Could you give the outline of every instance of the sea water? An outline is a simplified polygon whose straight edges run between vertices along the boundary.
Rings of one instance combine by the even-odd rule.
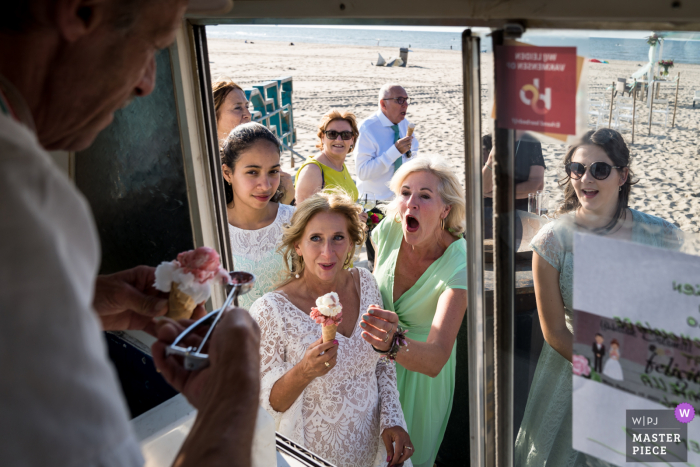
[[[242,40],[333,44],[342,45],[395,47],[405,47],[413,49],[424,49],[461,50],[461,32],[454,28],[447,28],[443,31],[435,27],[426,28],[414,27],[403,29],[399,27],[375,28],[347,27],[328,27],[273,25],[218,25],[207,27],[207,36],[213,38],[224,38]],[[638,32],[638,38],[623,37],[630,32],[621,32],[622,38],[610,37],[586,37],[577,31],[548,31],[544,34],[536,30],[526,32],[521,40],[537,46],[575,46],[581,55],[602,60],[622,60],[637,61],[640,65],[648,61],[649,46],[643,36],[650,33]],[[700,40],[664,40],[663,58],[678,63],[700,64]],[[482,52],[491,53],[491,39],[486,36],[487,32],[480,28]]]

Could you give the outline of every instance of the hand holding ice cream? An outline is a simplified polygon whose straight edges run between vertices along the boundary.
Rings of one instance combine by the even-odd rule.
[[[227,271],[220,266],[219,255],[215,250],[207,247],[201,247],[196,249],[178,254],[177,259],[169,262],[163,262],[156,268],[154,287],[158,290],[170,293],[169,300],[169,310],[166,316],[175,319],[186,319],[190,317],[197,304],[206,301],[211,295],[211,282],[220,281],[225,284],[231,280]]]
[[[315,299],[317,307],[311,309],[310,317],[318,324],[322,324],[323,343],[334,341],[338,326],[342,321],[342,306],[339,301],[339,298],[336,292],[331,292]]]

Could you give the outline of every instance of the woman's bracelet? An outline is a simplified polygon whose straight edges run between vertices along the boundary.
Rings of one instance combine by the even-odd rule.
[[[399,325],[396,332],[394,334],[392,340],[392,344],[389,350],[385,351],[380,350],[372,346],[374,351],[383,355],[391,361],[395,361],[400,348],[408,346],[408,342],[406,340],[405,335],[408,331],[408,330]]]
[[[491,167],[487,164],[485,164],[485,167],[492,171],[493,171],[492,167]]]

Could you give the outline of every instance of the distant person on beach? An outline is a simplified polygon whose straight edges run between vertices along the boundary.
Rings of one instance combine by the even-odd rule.
[[[517,131],[515,146],[515,191],[516,198],[515,209],[528,212],[528,194],[544,189],[544,175],[546,167],[544,160],[541,143],[525,132]],[[493,181],[492,172],[493,158],[495,154],[494,145],[482,170],[483,179],[484,203],[484,208],[492,208],[492,187]]]
[[[90,146],[101,131],[113,121],[115,111],[153,92],[156,85],[156,56],[174,42],[188,6],[204,14],[203,3],[215,10],[220,2],[179,0],[169,2],[108,0],[94,2],[34,1],[4,2],[0,16],[0,241],[0,309],[3,315],[0,337],[4,352],[0,355],[2,408],[0,420],[0,458],[5,466],[143,467],[144,459],[114,366],[108,357],[104,330],[144,330],[158,337],[151,350],[156,366],[167,381],[197,409],[196,419],[183,445],[170,453],[179,467],[208,465],[250,466],[260,387],[259,328],[245,309],[231,308],[223,314],[209,341],[210,367],[196,372],[187,371],[175,357],[165,355],[165,349],[185,327],[166,317],[155,323],[153,318],[168,313],[168,298],[153,288],[155,268],[143,265],[108,275],[100,275],[100,239],[88,201],[51,158],[47,150],[80,151]],[[204,306],[197,306],[194,317],[203,316]]]
[[[395,172],[401,165],[417,155],[419,147],[418,139],[414,136],[407,136],[409,121],[405,118],[409,104],[409,98],[405,89],[397,83],[386,83],[379,91],[378,110],[361,124],[355,150],[356,170],[358,181],[358,187],[360,198],[367,194],[373,194],[378,204],[386,204],[395,197],[388,185]],[[366,243],[369,267],[373,268],[374,258],[374,250],[369,239]],[[380,212],[377,207],[370,212]]]
[[[669,249],[679,249],[682,240],[681,232],[673,225],[661,219],[630,208],[629,201],[632,186],[635,182],[630,166],[631,158],[629,149],[620,133],[610,128],[587,132],[580,141],[568,148],[562,164],[566,174],[560,184],[564,189],[564,198],[558,210],[558,219],[543,226],[530,244],[533,251],[532,268],[537,308],[545,342],[541,351],[530,390],[522,423],[515,442],[514,466],[531,467],[547,465],[566,467],[585,465],[609,465],[595,463],[583,453],[572,450],[573,271],[574,267],[573,236],[577,231]]]
[[[224,79],[220,79],[213,83],[213,92],[215,112],[217,123],[217,132],[220,148],[232,130],[240,125],[251,121],[250,104],[243,89],[233,81]],[[294,185],[290,174],[280,170],[280,183],[284,195],[278,202],[288,205],[291,204],[295,197]]]

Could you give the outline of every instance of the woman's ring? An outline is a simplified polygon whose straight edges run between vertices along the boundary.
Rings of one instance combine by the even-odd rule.
[[[413,449],[412,447],[408,446],[404,446],[404,448],[412,451]]]
[[[392,332],[394,328],[393,324],[392,327],[387,333],[384,339],[383,340],[384,343],[386,343],[389,341],[392,334]]]
[[[330,367],[329,361],[328,363],[327,361],[325,362],[324,363],[326,367]]]

